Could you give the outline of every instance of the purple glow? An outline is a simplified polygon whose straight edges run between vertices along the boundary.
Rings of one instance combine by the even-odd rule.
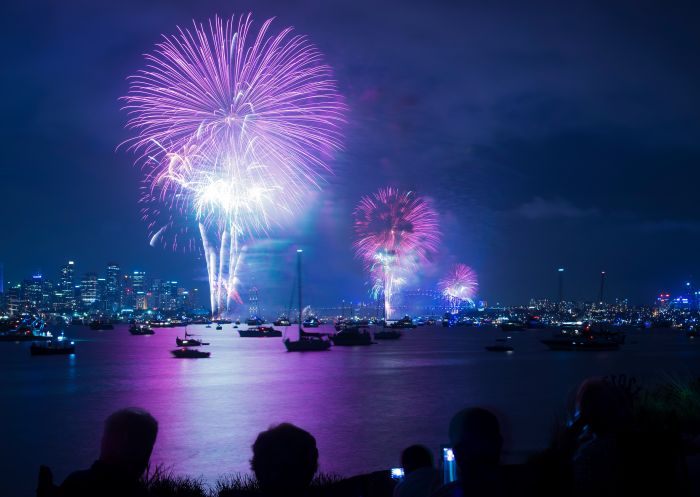
[[[275,35],[268,35],[272,19],[265,21],[257,32],[252,31],[252,15],[225,20],[215,17],[207,27],[195,23],[192,30],[178,28],[178,34],[164,37],[153,53],[146,55],[147,67],[129,78],[130,86],[124,109],[130,114],[127,127],[137,133],[128,143],[129,148],[137,152],[145,174],[142,201],[145,205],[142,211],[149,228],[151,245],[160,243],[190,249],[196,246],[195,237],[200,236],[208,268],[213,315],[229,312],[231,302],[239,300],[236,288],[238,267],[241,263],[240,244],[251,237],[268,235],[271,228],[291,221],[298,215],[311,192],[320,188],[334,152],[341,148],[342,137],[340,129],[345,109],[329,66],[322,63],[320,52],[303,37],[286,28]]]
[[[445,297],[459,301],[470,301],[475,297],[478,290],[478,280],[476,272],[469,266],[460,263],[455,265],[450,271],[444,279],[440,280],[438,286]]]
[[[422,263],[427,262],[432,254],[438,250],[441,236],[437,214],[428,200],[411,192],[400,192],[397,188],[387,187],[379,190],[372,195],[363,197],[354,212],[355,218],[355,231],[357,239],[354,245],[356,256],[364,261],[373,281],[373,294],[377,297],[383,293],[385,300],[385,312],[388,317],[391,310],[391,297],[406,280],[408,273],[416,271]]]

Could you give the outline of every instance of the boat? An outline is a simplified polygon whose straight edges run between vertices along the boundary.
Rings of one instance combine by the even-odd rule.
[[[288,352],[325,351],[330,349],[331,343],[326,334],[306,332],[302,327],[302,291],[301,266],[302,250],[297,248],[297,272],[298,294],[298,317],[299,329],[298,327],[299,336],[298,340],[293,341],[285,337],[284,344]]]
[[[89,328],[92,330],[113,330],[114,328],[113,324],[107,321],[98,320],[94,320],[89,323]]]
[[[282,332],[273,328],[269,326],[254,326],[244,330],[239,328],[239,337],[282,337]]]
[[[618,350],[625,341],[625,334],[617,331],[610,331],[604,328],[600,325],[589,323],[577,323],[574,325],[568,323],[561,328],[560,332],[550,339],[540,341],[552,350],[589,350],[593,351],[614,350]]]
[[[211,328],[211,326],[212,325],[208,324],[207,323],[206,328]]]
[[[41,318],[24,318],[19,321],[15,327],[6,331],[0,332],[0,342],[15,342],[32,341],[38,339],[50,339],[54,337],[51,332],[45,329],[45,323]]]
[[[228,319],[221,318],[214,321],[215,323],[220,325],[227,324],[232,324],[232,320]]]
[[[31,355],[67,355],[75,353],[75,343],[67,338],[62,334],[54,340],[50,340],[34,341],[30,348]]]
[[[516,331],[526,331],[526,324],[522,322],[518,321],[505,321],[500,324],[501,330],[505,332]]]
[[[341,331],[330,337],[330,339],[335,346],[359,346],[370,345],[374,343],[368,327],[366,326],[349,326]]]
[[[303,321],[303,327],[306,328],[315,328],[319,327],[320,323],[317,319],[312,317],[307,319]]]
[[[514,351],[514,348],[510,346],[506,345],[501,345],[497,344],[495,345],[487,346],[484,348],[488,351],[493,352],[510,352]]]
[[[224,330],[223,329],[223,328],[221,324],[218,324],[215,329],[218,331]]]
[[[404,316],[403,318],[390,324],[389,327],[396,329],[413,329],[417,327],[413,322],[409,316]]]
[[[206,343],[191,337],[186,331],[184,339],[180,339],[178,335],[176,338],[176,345],[179,347],[188,347],[208,345],[210,343]]]
[[[383,329],[380,331],[374,331],[374,338],[378,340],[393,340],[401,338],[402,332],[397,329]]]
[[[290,320],[285,316],[281,316],[272,324],[275,326],[290,326]]]
[[[209,358],[211,354],[210,352],[206,352],[195,349],[181,348],[170,351],[172,355],[177,358]]]
[[[256,317],[252,317],[247,320],[246,321],[246,325],[251,326],[260,326],[264,324],[264,320],[262,318]]]
[[[155,334],[155,332],[145,324],[141,324],[139,325],[135,324],[130,326],[129,330],[130,334],[135,335],[151,335]]]

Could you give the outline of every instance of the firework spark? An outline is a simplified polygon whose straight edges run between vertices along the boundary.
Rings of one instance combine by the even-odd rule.
[[[463,301],[471,301],[476,295],[478,288],[478,280],[476,272],[469,266],[460,263],[455,265],[444,279],[440,280],[438,286],[445,297],[456,303]]]
[[[373,281],[373,294],[377,297],[383,294],[385,303],[385,316],[390,316],[392,295],[405,283],[408,272],[417,270],[420,265],[428,261],[431,255],[437,251],[441,237],[437,214],[427,199],[417,196],[412,192],[402,192],[395,188],[388,187],[382,189],[370,196],[363,197],[355,210],[355,231],[357,239],[354,245],[356,256],[364,261]]]
[[[236,273],[240,262],[240,243],[251,237],[267,235],[271,228],[294,219],[312,190],[318,189],[330,167],[328,161],[341,146],[341,126],[345,109],[329,66],[323,64],[320,52],[302,36],[292,34],[291,27],[270,35],[271,18],[254,33],[252,15],[225,20],[216,17],[205,26],[195,23],[192,29],[178,29],[178,34],[165,37],[151,54],[146,55],[147,66],[129,79],[130,85],[124,109],[130,114],[127,126],[137,134],[127,144],[138,154],[145,173],[143,211],[151,233],[151,244],[164,243],[187,247],[198,234],[201,238],[210,278],[212,314],[217,315],[227,312],[232,300],[237,300]]]

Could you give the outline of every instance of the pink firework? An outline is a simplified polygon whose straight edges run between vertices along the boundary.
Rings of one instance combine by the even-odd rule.
[[[440,280],[439,287],[445,297],[458,300],[470,300],[474,298],[478,290],[478,280],[476,272],[469,266],[460,263],[455,265],[444,279]]]
[[[363,197],[355,210],[355,231],[357,239],[354,245],[357,256],[370,265],[379,254],[390,254],[397,265],[402,266],[410,262],[426,262],[437,251],[441,237],[437,214],[428,200],[411,192],[400,192],[397,188],[388,187],[382,189],[370,196]]]
[[[129,115],[127,127],[136,133],[128,144],[138,155],[144,171],[143,212],[151,233],[151,244],[169,243],[176,247],[192,247],[192,237],[200,237],[208,268],[213,314],[229,311],[229,303],[237,294],[235,290],[241,243],[252,237],[268,234],[272,227],[295,219],[313,190],[318,190],[330,168],[329,161],[342,143],[341,126],[346,109],[329,66],[323,63],[321,54],[304,36],[293,35],[291,27],[272,34],[271,20],[267,20],[255,31],[251,14],[226,20],[216,17],[206,25],[196,24],[190,29],[179,29],[176,35],[166,36],[146,58],[147,67],[131,77],[125,108]]]
[[[354,244],[356,256],[364,261],[373,282],[373,294],[377,297],[383,294],[385,311],[385,318],[390,319],[392,297],[405,282],[408,274],[417,269],[420,264],[428,261],[431,255],[437,251],[441,237],[437,214],[427,199],[417,196],[412,192],[401,192],[394,187],[382,188],[371,196],[364,196],[354,211],[356,240]]]

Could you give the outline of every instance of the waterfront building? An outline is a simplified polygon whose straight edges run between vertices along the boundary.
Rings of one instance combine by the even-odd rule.
[[[75,266],[74,261],[70,261],[60,268],[58,288],[60,292],[61,302],[56,303],[67,310],[72,310],[75,308],[74,283],[74,276]]]

